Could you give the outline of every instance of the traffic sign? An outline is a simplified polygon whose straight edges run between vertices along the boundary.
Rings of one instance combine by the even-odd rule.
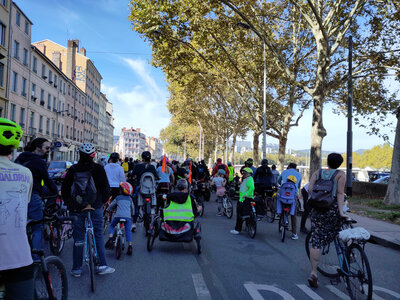
[[[62,146],[62,143],[60,141],[56,141],[55,143],[55,147],[59,147],[58,148]]]

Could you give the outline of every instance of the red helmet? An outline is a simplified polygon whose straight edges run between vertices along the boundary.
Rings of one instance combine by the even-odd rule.
[[[133,192],[133,188],[131,184],[127,182],[121,182],[120,185],[121,191],[122,189],[123,194],[127,195],[131,195]]]

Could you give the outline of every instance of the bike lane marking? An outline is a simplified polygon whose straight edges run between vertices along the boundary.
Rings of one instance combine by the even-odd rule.
[[[386,293],[395,297],[399,299],[400,299],[400,294],[391,290],[378,286],[375,286],[374,284],[373,289],[375,291],[380,291]],[[384,299],[380,297],[374,294],[374,299]]]
[[[283,290],[272,285],[256,284],[253,283],[253,282],[249,282],[244,284],[244,286],[252,298],[254,300],[264,300],[264,298],[258,291],[260,290],[269,291],[279,295],[285,300],[296,300],[290,294]]]
[[[297,284],[298,287],[306,294],[312,299],[315,300],[323,300],[323,298],[321,297],[310,288],[306,285],[302,284]]]
[[[341,299],[346,300],[351,300],[350,297],[345,294],[341,291],[335,287],[331,285],[326,285],[326,286],[330,291],[336,295]]]
[[[196,293],[199,300],[211,300],[212,298],[210,293],[207,287],[202,274],[200,273],[195,273],[197,274],[192,274],[192,277]]]

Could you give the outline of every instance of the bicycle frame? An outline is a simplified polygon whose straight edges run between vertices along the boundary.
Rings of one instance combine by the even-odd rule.
[[[92,222],[90,215],[90,211],[88,211],[87,214],[88,214],[85,221],[85,228],[86,226],[84,245],[84,259],[87,263],[88,259],[88,254],[87,256],[88,250],[87,246],[88,244],[87,238],[87,234],[89,231],[92,236],[95,253],[94,254],[95,258],[97,258],[97,248],[95,240],[94,230]]]
[[[343,245],[342,247],[343,242],[342,244],[338,239],[338,237],[335,237],[334,241],[335,247],[339,262],[340,270],[340,275],[350,276],[350,273],[348,272],[343,268],[345,262],[346,269],[348,270],[351,268],[350,267],[345,254],[346,252],[347,246]],[[328,252],[329,250],[329,244],[328,246]],[[324,251],[325,249],[321,250]]]

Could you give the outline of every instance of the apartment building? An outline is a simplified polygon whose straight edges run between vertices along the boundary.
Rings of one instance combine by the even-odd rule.
[[[47,39],[42,41],[34,43],[35,47],[44,46],[44,52],[47,57],[52,57],[54,53],[60,53],[61,69],[80,89],[84,91],[86,96],[85,101],[85,107],[84,118],[85,122],[84,137],[84,141],[93,143],[98,147],[99,123],[100,95],[101,82],[102,77],[92,61],[86,56],[86,51],[83,47],[79,50],[79,40],[68,40],[67,48]]]
[[[163,147],[161,142],[158,138],[152,137],[146,137],[146,150],[150,152],[152,156],[152,158],[158,159],[162,156],[163,152]]]
[[[36,122],[38,122],[38,118],[34,109],[31,109],[30,95],[29,91],[31,56],[31,29],[32,23],[29,19],[19,8],[15,3],[10,1],[9,6],[10,12],[8,64],[9,71],[7,79],[9,83],[9,93],[8,91],[9,106],[7,110],[7,118],[19,124],[24,131],[21,146],[25,146],[29,137],[36,136]],[[8,2],[1,1],[3,4]]]
[[[113,122],[114,124],[113,113],[113,106],[111,102],[107,101],[106,110],[107,125],[106,128],[106,152],[109,153],[113,152],[114,138],[114,127]]]
[[[1,0],[0,3],[0,117],[8,116],[6,109],[8,105],[8,81],[7,74],[9,54],[8,52],[9,46],[10,19],[10,2],[7,0]]]
[[[131,128],[130,129],[122,128],[119,140],[118,139],[117,145],[115,150],[119,153],[121,157],[131,157],[135,159],[140,157],[142,152],[146,150],[146,138],[145,134],[141,132],[140,128],[135,129]]]
[[[108,101],[105,94],[101,93],[100,92],[99,111],[99,132],[103,133],[98,135],[98,152],[100,156],[102,156],[108,154],[106,144],[110,141],[108,138],[108,129],[109,125],[107,117],[107,103]]]

